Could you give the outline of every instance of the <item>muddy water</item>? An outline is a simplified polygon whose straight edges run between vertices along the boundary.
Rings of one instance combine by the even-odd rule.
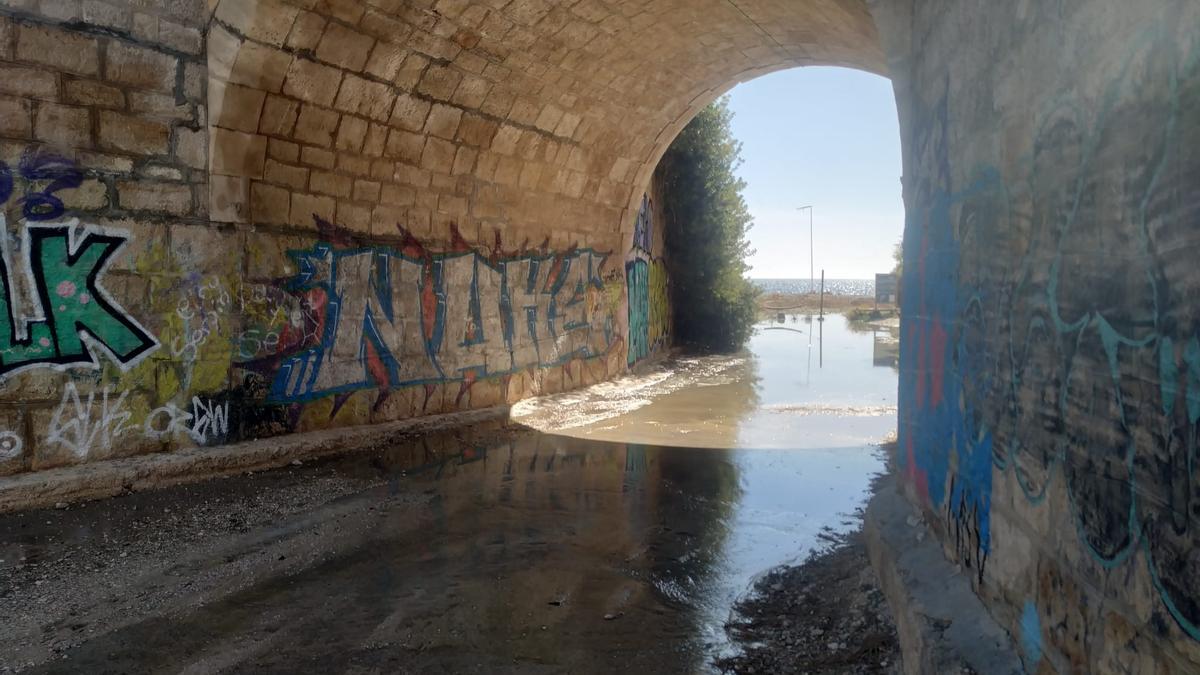
[[[297,471],[296,483],[310,485],[315,474],[354,488],[327,502],[257,515],[255,506],[238,515],[239,504],[279,505],[294,498],[287,479],[218,481],[199,488],[162,491],[56,512],[0,519],[0,538],[21,544],[0,576],[0,609],[21,620],[0,647],[49,672],[706,672],[714,656],[729,648],[722,627],[734,602],[759,574],[819,547],[822,531],[847,529],[881,460],[874,445],[894,429],[896,376],[871,333],[854,333],[838,315],[823,324],[800,320],[761,326],[745,355],[680,360],[612,385],[523,406],[512,426],[441,438],[423,438],[374,456],[359,455]],[[61,567],[29,569],[34,550],[45,560],[68,560]],[[71,528],[68,523],[109,525]]]
[[[514,411],[514,419],[541,431],[578,438],[649,444],[665,456],[687,452],[694,459],[726,467],[721,474],[735,477],[736,487],[724,493],[725,508],[709,527],[722,533],[719,544],[708,550],[703,576],[689,576],[687,588],[667,587],[690,611],[697,632],[689,638],[689,648],[708,657],[727,653],[731,648],[723,628],[732,606],[758,576],[771,568],[800,560],[825,541],[821,535],[845,531],[857,524],[853,516],[866,497],[871,477],[883,470],[883,459],[877,445],[895,435],[898,339],[893,330],[852,326],[843,315],[829,315],[824,322],[804,315],[789,315],[782,320],[760,323],[745,352],[734,356],[677,359],[635,376],[589,390],[525,402]],[[695,667],[703,670],[708,662],[702,657]]]
[[[824,322],[793,314],[781,322],[760,323],[745,352],[734,356],[681,358],[643,372],[581,391],[522,402],[513,411],[514,420],[543,431],[583,438],[687,447],[730,448],[822,449],[860,446],[879,441],[895,431],[897,376],[893,366],[897,338],[887,330],[852,329],[843,315],[829,315]]]

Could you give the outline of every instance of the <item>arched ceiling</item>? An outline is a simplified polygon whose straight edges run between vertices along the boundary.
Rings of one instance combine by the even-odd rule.
[[[381,234],[395,220],[422,234],[438,235],[452,222],[470,237],[493,229],[515,238],[605,246],[629,225],[629,214],[667,144],[699,109],[740,81],[780,69],[806,65],[838,65],[884,73],[884,59],[871,15],[861,0],[257,0],[219,0],[209,35],[210,90],[214,215],[303,227],[306,209],[313,208],[368,234]],[[380,183],[379,197],[373,185],[358,194],[357,182]],[[328,189],[341,176],[348,188]]]

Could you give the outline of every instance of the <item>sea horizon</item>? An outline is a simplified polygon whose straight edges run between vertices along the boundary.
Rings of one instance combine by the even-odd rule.
[[[812,280],[808,278],[777,278],[751,277],[750,280],[765,293],[803,294],[816,292],[820,290],[821,282],[819,278]],[[859,297],[873,297],[875,290],[874,279],[840,279],[826,278],[824,281],[825,293],[832,295]]]

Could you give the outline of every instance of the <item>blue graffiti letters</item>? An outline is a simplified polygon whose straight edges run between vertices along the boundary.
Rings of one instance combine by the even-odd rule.
[[[79,187],[82,183],[82,173],[71,160],[36,146],[26,149],[18,164],[19,176],[32,185],[46,183],[41,190],[30,189],[20,201],[24,219],[31,221],[48,221],[58,219],[64,214],[65,206],[55,192]],[[0,163],[0,203],[6,203],[12,195],[15,187],[13,172],[7,164]]]
[[[452,381],[511,372],[529,366],[548,366],[600,354],[608,347],[602,319],[588,310],[587,289],[603,287],[599,271],[608,255],[586,250],[544,255],[528,254],[501,261],[472,251],[416,256],[388,246],[342,249],[320,243],[311,249],[292,253],[300,269],[290,288],[295,293],[315,293],[325,299],[320,311],[324,326],[317,342],[284,359],[275,375],[271,396],[275,401],[297,401],[373,387],[385,388]]]

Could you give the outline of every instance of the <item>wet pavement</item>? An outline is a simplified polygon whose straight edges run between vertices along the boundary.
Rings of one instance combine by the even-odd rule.
[[[847,531],[883,461],[875,444],[894,430],[896,375],[870,332],[851,332],[841,315],[823,322],[787,321],[758,330],[747,355],[677,360],[614,384],[520,406],[511,423],[416,438],[382,454],[362,454],[280,471],[0,518],[0,612],[10,630],[0,632],[0,667],[35,672],[704,672],[731,647],[723,630],[733,604],[759,575],[821,547],[823,533]]]

